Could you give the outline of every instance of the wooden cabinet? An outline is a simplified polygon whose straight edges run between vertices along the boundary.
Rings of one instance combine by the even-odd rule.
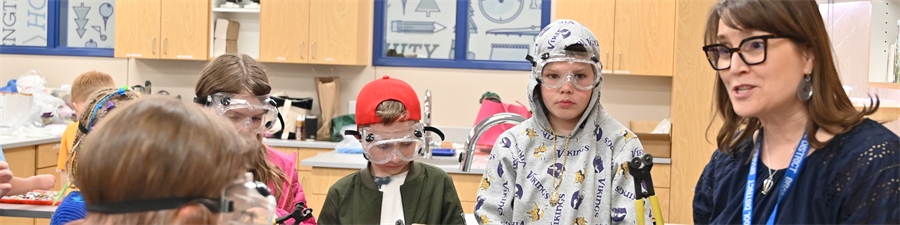
[[[206,60],[209,50],[208,44],[209,38],[210,0],[116,0],[117,10],[116,25],[115,56],[129,58],[178,59]]]
[[[360,49],[366,49],[367,43],[372,41],[367,37],[367,23],[371,23],[365,15],[372,10],[368,6],[371,1],[349,0],[313,0],[310,5],[310,38],[311,45],[310,54],[310,63],[321,64],[365,65],[365,53]]]
[[[259,61],[266,62],[303,63],[309,63],[310,40],[310,0],[263,0],[261,3],[262,8],[260,12],[260,56]]]
[[[556,4],[557,18],[562,19],[568,19],[577,21],[590,29],[597,38],[600,50],[602,54],[600,59],[603,64],[603,73],[611,73],[612,69],[613,61],[611,54],[615,54],[614,47],[614,37],[616,4],[616,0],[596,0],[592,1],[574,0],[558,0]]]
[[[55,175],[57,181],[54,187],[50,191],[60,191],[62,186],[60,173],[56,171],[57,159],[60,146],[59,142],[45,144],[19,147],[7,149],[3,149],[6,160],[10,165],[10,171],[12,171],[15,177],[26,178],[36,175],[47,174]],[[49,224],[50,219],[41,219],[22,217],[0,217],[0,225],[42,225]]]
[[[261,4],[260,27],[260,62],[271,62],[300,63],[342,65],[367,65],[369,61],[369,51],[371,39],[367,36],[371,31],[372,0],[264,0]]]
[[[558,0],[556,16],[561,19],[570,19],[578,21],[587,27],[597,36],[600,46],[605,73],[659,76],[672,76],[673,72],[674,50],[675,0],[602,0],[592,1],[570,0]]]
[[[161,3],[161,14],[160,33],[162,40],[162,52],[161,59],[193,59],[206,60],[209,50],[208,48],[210,19],[210,2],[207,0],[163,0]]]
[[[160,14],[160,0],[116,0],[115,32],[114,55],[118,58],[159,58]]]

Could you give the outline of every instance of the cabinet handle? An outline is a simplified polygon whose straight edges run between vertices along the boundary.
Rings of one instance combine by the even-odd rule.
[[[618,68],[616,69],[622,70],[621,62],[623,61],[622,58],[622,54],[623,53],[619,52],[618,63]]]
[[[152,54],[156,54],[155,49],[156,45],[155,47],[155,40],[156,40],[154,36],[152,39],[151,46],[151,48]]]
[[[304,55],[303,57],[304,47],[304,42],[301,41],[300,46],[300,58],[303,59]]]
[[[606,62],[609,63],[610,63],[609,58],[609,51],[606,51]]]
[[[316,55],[316,44],[314,41],[312,44],[312,59],[315,59]]]
[[[164,38],[163,43],[163,53],[166,54],[167,54],[167,38]]]

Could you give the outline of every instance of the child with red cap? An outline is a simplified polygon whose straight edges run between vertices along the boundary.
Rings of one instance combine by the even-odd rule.
[[[365,157],[369,162],[366,168],[342,178],[330,188],[318,219],[318,224],[465,224],[463,211],[457,192],[450,176],[440,168],[414,161],[420,157],[424,150],[424,135],[426,131],[431,131],[443,136],[436,128],[426,127],[420,122],[421,114],[418,96],[409,84],[401,80],[385,76],[367,84],[360,92],[357,99],[356,118],[358,129],[356,135],[360,137]]]

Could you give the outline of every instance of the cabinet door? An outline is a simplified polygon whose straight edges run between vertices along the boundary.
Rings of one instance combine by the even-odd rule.
[[[259,61],[268,62],[307,63],[309,58],[309,49],[310,45],[309,38],[310,0],[265,0],[261,2],[262,8],[260,14],[260,57]]]
[[[567,19],[574,20],[589,28],[596,37],[599,43],[600,52],[601,56],[599,56],[603,66],[603,73],[611,73],[615,65],[611,54],[615,53],[614,48],[616,0],[594,0],[590,1],[578,0],[556,0],[556,14],[559,19]]]
[[[358,28],[361,26],[359,19],[359,10],[362,4],[368,4],[368,1],[356,0],[312,0],[310,6],[310,37],[311,45],[309,62],[319,64],[356,64],[365,62],[357,62],[359,57],[359,40],[364,33],[360,33]]]
[[[615,57],[614,73],[621,74],[649,75],[660,76],[672,76],[673,66],[675,13],[675,0],[617,0],[615,18]]]
[[[116,0],[116,12],[114,54],[118,58],[159,58],[160,54],[160,10],[161,4],[160,0]]]
[[[211,3],[207,0],[163,0],[161,6],[161,27],[160,32],[162,40],[160,58],[167,59],[206,60],[209,54],[210,16],[210,11]]]

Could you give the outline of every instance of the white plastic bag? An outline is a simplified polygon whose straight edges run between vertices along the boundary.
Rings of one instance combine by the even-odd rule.
[[[65,106],[65,101],[50,94],[44,91],[44,86],[47,82],[40,73],[34,70],[31,70],[21,76],[17,80],[17,87],[20,94],[32,95],[32,105],[30,109],[24,109],[20,107],[5,110],[28,110],[27,114],[20,123],[17,123],[11,127],[16,135],[35,136],[42,136],[41,132],[35,130],[38,128],[43,128],[45,123],[41,117],[48,117],[49,123],[60,122],[64,122],[60,119],[58,111]],[[47,136],[51,135],[47,132]]]

